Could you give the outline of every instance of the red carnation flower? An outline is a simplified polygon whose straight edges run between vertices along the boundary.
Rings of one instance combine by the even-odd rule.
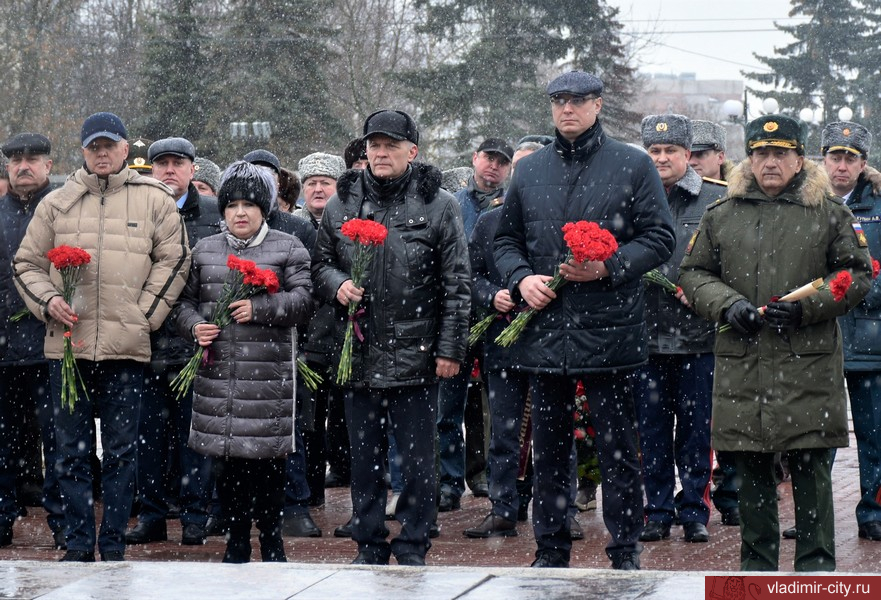
[[[564,240],[572,253],[575,262],[596,261],[605,261],[618,249],[617,241],[609,231],[601,228],[596,222],[579,221],[566,223],[563,227]]]
[[[91,258],[89,253],[80,248],[62,245],[48,251],[47,256],[55,268],[60,271],[65,268],[78,267],[89,263]]]
[[[881,271],[881,263],[876,259],[872,259],[872,278],[876,280],[878,276]]]
[[[829,288],[833,296],[833,299],[837,302],[843,300],[849,287],[852,283],[852,276],[849,271],[841,271],[836,276],[829,284]]]
[[[581,263],[587,261],[604,261],[611,257],[618,247],[617,242],[611,232],[603,229],[596,223],[584,221],[566,223],[562,228],[564,239],[569,249],[563,262],[567,264],[571,260]],[[516,341],[536,312],[534,308],[530,307],[523,311],[496,337],[495,343],[507,348]],[[566,283],[558,267],[555,271],[554,276],[546,285],[555,292]]]
[[[266,289],[268,294],[272,294],[277,293],[280,288],[279,280],[275,272],[271,270],[267,269],[263,271],[263,280],[262,284]]]
[[[364,245],[382,245],[387,237],[388,231],[386,227],[376,221],[365,219],[353,219],[343,224],[341,228],[341,233],[356,243]]]

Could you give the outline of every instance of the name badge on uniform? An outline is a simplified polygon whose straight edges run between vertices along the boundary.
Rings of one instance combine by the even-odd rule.
[[[699,235],[700,230],[695,230],[691,237],[686,249],[685,252],[686,256],[691,254],[696,241]]]
[[[868,243],[867,238],[862,228],[861,224],[855,222],[851,224],[857,239],[858,246],[863,248],[868,247]]]

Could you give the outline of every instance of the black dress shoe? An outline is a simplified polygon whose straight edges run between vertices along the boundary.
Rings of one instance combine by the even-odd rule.
[[[322,533],[307,512],[306,514],[300,514],[284,518],[283,527],[282,532],[284,536],[291,537],[299,537],[312,538],[321,537]]]
[[[353,565],[389,565],[389,559],[381,557],[372,552],[360,551],[352,562]]]
[[[519,535],[516,528],[516,522],[494,514],[490,512],[479,525],[465,530],[464,535],[469,538],[511,537]]]
[[[438,538],[440,535],[440,527],[435,518],[435,520],[431,523],[429,530],[429,538],[432,539]]]
[[[618,570],[640,570],[640,564],[638,554],[634,553],[624,553],[614,557],[612,564],[613,569]]]
[[[478,497],[489,497],[489,490],[487,482],[476,482],[473,486],[469,485],[473,496]]]
[[[459,510],[461,507],[461,501],[459,497],[449,492],[442,491],[439,498],[438,507],[438,512],[449,512],[455,510]]]
[[[645,542],[654,542],[669,538],[670,534],[671,524],[658,521],[649,520],[639,538],[640,541]]]
[[[167,540],[167,531],[165,519],[161,519],[147,522],[139,521],[137,525],[125,533],[125,538],[126,544],[131,545],[143,544]]]
[[[870,521],[859,525],[858,534],[860,538],[875,541],[881,541],[881,522],[877,521]]]
[[[787,529],[782,532],[782,536],[784,539],[793,540],[797,539],[797,527],[792,527]]]
[[[721,521],[723,525],[728,526],[740,526],[740,515],[738,506],[724,510],[721,510]]]
[[[206,543],[207,536],[204,528],[194,523],[183,525],[181,544],[184,545],[202,545]]]
[[[570,535],[570,540],[575,541],[583,540],[585,536],[582,528],[580,524],[575,517],[567,517],[569,525]]]
[[[343,538],[352,538],[352,522],[354,517],[350,517],[348,521],[343,525],[339,526],[334,529],[334,537]],[[372,563],[352,563],[355,564],[374,564]]]
[[[88,563],[95,562],[95,557],[94,552],[79,550],[68,550],[65,554],[58,562],[83,562]]]
[[[66,539],[66,535],[63,527],[53,531],[53,544],[55,550],[67,550]]]
[[[398,565],[405,566],[425,566],[425,562],[424,557],[419,555],[415,553],[406,553],[396,557]]]
[[[215,536],[222,536],[227,533],[228,527],[225,521],[222,517],[212,515],[208,517],[205,527],[205,534],[210,537]]]
[[[102,562],[120,562],[124,561],[124,552],[119,550],[110,550],[112,551],[101,552],[100,554]]]
[[[530,566],[534,568],[568,568],[569,564],[560,553],[550,550],[537,551],[536,558]]]
[[[704,543],[709,541],[709,534],[707,528],[702,523],[696,522],[688,522],[683,523],[684,537],[685,541],[691,543]]]

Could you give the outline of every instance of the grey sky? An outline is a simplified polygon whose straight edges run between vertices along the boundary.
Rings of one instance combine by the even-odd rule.
[[[639,40],[654,39],[639,55],[640,70],[649,73],[678,74],[684,72],[694,72],[699,79],[742,79],[741,70],[759,70],[763,68],[753,56],[753,51],[762,55],[772,55],[775,47],[783,47],[793,39],[773,27],[775,20],[785,24],[796,24],[804,18],[793,19],[787,15],[791,7],[789,0],[736,0],[728,2],[715,2],[711,0],[608,0],[609,4],[620,9],[619,18],[624,26],[624,42],[635,36]]]

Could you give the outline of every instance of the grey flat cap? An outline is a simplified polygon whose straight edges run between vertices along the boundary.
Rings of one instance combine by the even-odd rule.
[[[641,125],[643,144],[647,149],[654,144],[667,144],[678,145],[690,151],[693,137],[692,125],[690,119],[684,115],[674,114],[664,114],[662,115],[649,115],[644,118]]]
[[[158,140],[150,145],[148,151],[148,160],[152,163],[158,158],[165,155],[171,155],[195,160],[196,153],[193,144],[185,138],[177,137],[171,137]]]
[[[571,71],[556,78],[549,83],[547,87],[547,95],[552,96],[559,94],[570,94],[576,96],[586,96],[590,95],[601,96],[603,91],[603,82],[597,77],[591,74],[580,71]]]

